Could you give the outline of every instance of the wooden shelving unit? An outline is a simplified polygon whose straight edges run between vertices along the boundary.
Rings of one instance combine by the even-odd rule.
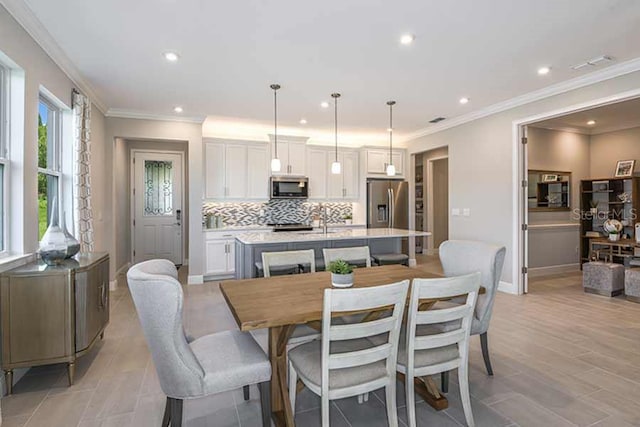
[[[425,203],[424,190],[425,192],[424,180],[422,156],[416,156],[415,177],[415,230],[424,230],[425,226]],[[416,253],[422,253],[424,249],[425,239],[423,238],[416,238]]]
[[[607,219],[617,219],[625,224],[622,233],[628,235],[630,239],[634,239],[635,223],[640,221],[636,216],[640,210],[640,177],[630,177],[628,178],[612,178],[581,180],[580,207],[580,254],[582,263],[589,261],[590,241],[593,237],[586,237],[587,232],[598,232],[601,237],[606,237],[602,226]],[[592,200],[598,202],[596,213],[592,213],[590,204]],[[614,261],[620,261],[614,257]]]

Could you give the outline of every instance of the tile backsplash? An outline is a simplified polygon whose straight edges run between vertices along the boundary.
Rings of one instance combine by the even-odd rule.
[[[241,226],[264,225],[275,223],[311,223],[313,214],[320,213],[320,203],[289,199],[271,200],[267,202],[241,202],[237,203],[225,202],[216,203],[212,202],[203,204],[203,215],[211,214],[220,215],[227,226]],[[352,203],[334,203],[326,202],[328,213],[328,224],[334,224],[345,223],[344,216],[352,213]]]

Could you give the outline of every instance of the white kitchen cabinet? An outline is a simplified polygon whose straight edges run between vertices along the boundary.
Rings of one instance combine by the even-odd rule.
[[[328,199],[358,199],[359,168],[358,153],[354,151],[338,151],[338,160],[341,164],[341,174],[332,174],[330,170],[332,164],[335,160],[335,152],[329,153],[326,165],[326,169],[328,178]]]
[[[234,275],[235,269],[235,239],[233,235],[229,234],[219,235],[219,233],[207,233],[214,236],[206,236],[205,243],[205,270],[204,275],[208,277],[230,277]]]
[[[243,199],[247,197],[247,149],[246,145],[225,144],[225,198],[230,199]]]
[[[210,199],[225,198],[225,164],[224,160],[225,154],[225,147],[221,144],[206,143],[204,146],[204,175],[205,183],[204,187],[205,198]]]
[[[268,184],[269,174],[269,162],[270,164],[268,149],[266,145],[260,146],[247,146],[247,197],[251,199],[267,199],[269,194]]]
[[[269,157],[267,144],[240,141],[205,140],[204,149],[204,199],[244,200],[249,199],[268,199]]]
[[[308,179],[309,177],[309,199],[323,199],[327,198],[327,177],[330,172],[327,167],[327,163],[329,154],[328,149],[307,147]]]
[[[273,172],[274,175],[285,175],[306,176],[306,144],[297,142],[278,141],[278,157],[281,162],[281,170],[278,172]],[[272,142],[271,147],[272,157],[275,156],[275,146]]]
[[[385,175],[387,166],[389,163],[389,151],[382,149],[366,149],[366,167],[367,175]],[[404,176],[404,150],[392,150],[392,160],[396,170],[396,177]]]

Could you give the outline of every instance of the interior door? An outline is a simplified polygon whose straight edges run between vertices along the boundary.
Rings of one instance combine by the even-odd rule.
[[[521,238],[522,242],[521,251],[522,255],[521,262],[522,267],[521,270],[522,290],[524,294],[528,293],[528,187],[528,160],[527,137],[527,126],[522,126],[520,131],[521,135],[522,163],[521,180],[522,184],[520,188],[521,230],[522,235]]]
[[[132,190],[133,224],[133,263],[158,258],[167,259],[178,265],[183,264],[183,172],[183,158],[179,153],[141,152],[133,152],[132,160],[134,173]]]

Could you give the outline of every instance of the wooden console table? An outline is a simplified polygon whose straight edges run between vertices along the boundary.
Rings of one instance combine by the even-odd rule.
[[[604,259],[613,262],[614,258],[620,258],[624,261],[625,259],[634,257],[634,250],[636,246],[636,242],[635,239],[621,239],[617,241],[611,241],[607,238],[592,238],[589,242],[590,247],[589,258],[590,260],[594,258],[599,259],[602,254],[606,258]]]
[[[2,312],[0,321],[2,333],[2,368],[5,372],[7,392],[11,395],[13,384],[13,369],[18,368],[60,363],[67,363],[69,386],[73,383],[75,359],[87,352],[103,333],[109,319],[109,257],[107,253],[85,253],[64,261],[61,265],[49,266],[41,261],[33,262],[3,273],[0,277],[0,304]]]

